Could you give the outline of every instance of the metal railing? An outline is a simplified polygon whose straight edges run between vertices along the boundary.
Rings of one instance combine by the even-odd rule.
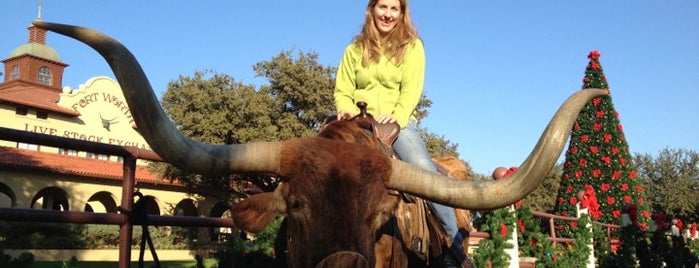
[[[163,161],[155,152],[127,146],[120,146],[61,137],[0,127],[0,140],[13,141],[48,146],[123,157],[123,174],[121,208],[126,211],[132,211],[134,202],[136,159]],[[14,208],[0,208],[0,220],[13,221],[52,222],[88,224],[111,224],[120,226],[119,239],[119,268],[130,268],[131,256],[131,244],[134,224],[127,215],[118,213],[99,213],[64,211],[42,210]],[[147,215],[147,221],[149,225],[160,226],[186,226],[209,227],[235,227],[231,218],[170,216]]]

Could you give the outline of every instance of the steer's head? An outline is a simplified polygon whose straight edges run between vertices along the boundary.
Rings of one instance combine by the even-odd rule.
[[[119,42],[101,33],[88,29],[74,26],[35,21],[36,26],[76,38],[98,51],[110,65],[120,85],[140,133],[149,144],[163,159],[180,168],[204,174],[252,173],[273,174],[288,181],[276,191],[266,195],[272,201],[264,205],[273,209],[253,210],[259,213],[286,213],[289,218],[289,244],[298,246],[289,253],[290,265],[300,267],[320,266],[325,267],[359,267],[373,264],[372,236],[378,226],[392,211],[393,204],[385,202],[387,188],[403,191],[425,199],[451,206],[469,209],[491,209],[505,206],[523,198],[538,187],[555,163],[563,148],[579,111],[592,97],[608,94],[606,90],[594,89],[580,90],[568,99],[557,111],[529,156],[508,179],[493,181],[460,181],[428,172],[395,159],[389,159],[365,145],[317,137],[279,142],[226,145],[204,144],[184,136],[168,119],[135,57]],[[309,248],[325,248],[314,252]],[[242,206],[237,210],[247,210]]]
[[[390,217],[397,206],[398,198],[389,194],[385,184],[391,173],[391,161],[375,147],[377,143],[353,123],[346,121],[336,121],[326,126],[317,138],[294,140],[282,152],[279,176],[285,180],[274,192],[254,195],[238,203],[235,207],[233,213],[234,222],[244,230],[255,232],[261,230],[279,213],[285,214],[287,222],[286,239],[288,251],[288,263],[294,267],[313,267],[320,264],[327,267],[374,267],[374,242],[377,231]]]

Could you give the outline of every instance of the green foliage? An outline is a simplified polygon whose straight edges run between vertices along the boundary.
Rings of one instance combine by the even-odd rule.
[[[312,136],[319,130],[322,124],[329,115],[334,114],[334,99],[333,95],[335,67],[323,66],[317,62],[318,55],[314,53],[303,53],[299,51],[294,58],[291,50],[283,51],[269,61],[263,61],[256,64],[253,68],[259,76],[267,78],[269,82],[269,86],[262,87],[260,91],[269,95],[281,109],[280,113],[292,115],[292,120],[283,122],[290,125],[286,126],[286,130],[295,130],[282,135],[280,139],[285,139],[297,137]]]
[[[635,266],[637,258],[636,253],[636,248],[639,241],[643,236],[639,227],[632,224],[621,228],[620,236],[620,240],[621,244],[614,255],[615,263],[622,267],[631,267]]]
[[[550,259],[549,254],[554,251],[551,242],[547,240],[548,235],[542,232],[539,219],[532,215],[530,207],[526,205],[521,205],[516,210],[516,214],[518,218],[517,227],[518,225],[518,247],[520,256],[534,257],[543,262],[547,259]]]
[[[612,254],[611,242],[607,235],[607,230],[601,226],[593,223],[592,227],[595,258],[597,259],[598,265],[600,267],[608,267],[604,265],[612,265],[613,268],[614,263],[612,260]]]
[[[533,210],[546,212],[550,212],[554,210],[556,203],[556,196],[551,194],[559,192],[562,169],[562,164],[556,164],[544,179],[543,183],[539,186],[530,194],[522,200],[523,204],[527,206]]]
[[[78,261],[77,257],[73,256],[67,261],[63,261],[61,267],[64,268],[73,268],[78,267]]]
[[[84,248],[86,243],[82,237],[85,225],[77,224],[56,223],[34,222],[6,222],[4,221],[0,223],[0,237],[5,238],[0,241],[0,248],[25,249],[77,249]]]
[[[681,149],[672,149],[664,148],[655,158],[649,154],[636,154],[634,158],[639,174],[639,178],[643,183],[648,191],[648,199],[652,201],[653,205],[656,209],[669,215],[675,215],[687,220],[695,218],[699,209],[699,199],[696,198],[696,193],[699,188],[699,155],[696,151]]]
[[[581,201],[576,196],[579,191],[589,188],[596,194],[599,206],[599,211],[590,210],[590,214],[594,220],[607,223],[620,223],[621,210],[625,207],[636,207],[636,213],[638,225],[643,229],[647,228],[651,213],[650,208],[644,197],[644,188],[637,176],[618,115],[614,108],[611,97],[607,95],[593,99],[580,111],[572,131],[569,145],[565,157],[561,187],[558,193],[556,213],[564,216],[573,215],[577,203]],[[590,60],[586,69],[583,81],[583,90],[590,88],[597,88],[608,89],[607,81],[599,61],[600,54],[596,51],[592,51],[588,57]]]
[[[219,263],[220,267],[269,267],[275,264],[273,260],[275,256],[274,247],[274,242],[284,217],[277,217],[262,231],[254,236],[254,239],[242,238],[238,236],[230,236],[224,248],[218,251],[214,255]]]
[[[428,151],[431,157],[435,158],[447,155],[451,155],[458,158],[459,156],[457,150],[458,144],[453,143],[449,140],[444,137],[444,135],[439,136],[436,134],[430,132],[426,129],[421,129],[420,134],[424,141]]]
[[[584,267],[587,262],[589,257],[592,252],[588,246],[592,241],[592,231],[584,226],[588,226],[591,222],[588,217],[582,216],[577,222],[576,226],[571,226],[571,238],[574,240],[572,245],[558,246],[556,249],[556,256],[553,260],[557,267]]]
[[[23,252],[18,256],[14,258],[8,255],[4,254],[3,250],[0,247],[0,267],[26,268],[32,267],[35,257],[34,255],[28,252]]]
[[[505,254],[505,250],[515,247],[507,241],[512,238],[514,225],[516,221],[514,214],[510,212],[508,207],[495,210],[486,215],[486,221],[481,227],[481,231],[490,233],[490,239],[484,239],[479,242],[478,249],[474,255],[473,260],[476,267],[506,267],[510,260],[509,256]]]
[[[5,237],[0,243],[0,248],[25,249],[113,249],[118,248],[119,240],[119,226],[113,225],[50,223],[22,222],[0,222],[0,236]],[[185,249],[193,247],[191,240],[196,236],[196,229],[179,227],[162,227],[149,226],[150,235],[156,249]],[[137,247],[142,235],[142,230],[140,226],[134,226],[132,240],[132,247]]]

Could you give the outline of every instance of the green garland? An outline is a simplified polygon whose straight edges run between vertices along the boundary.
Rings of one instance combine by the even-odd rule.
[[[509,256],[505,254],[505,250],[515,247],[506,241],[512,238],[512,227],[516,220],[513,213],[511,213],[507,207],[492,211],[492,213],[486,215],[486,222],[481,226],[481,230],[490,233],[490,238],[481,240],[478,245],[478,249],[474,254],[474,263],[478,268],[499,267],[506,267],[510,260]]]
[[[513,235],[513,226],[516,221],[518,230],[518,244],[520,256],[531,256],[537,258],[536,267],[584,267],[591,253],[588,245],[594,234],[586,228],[570,227],[569,231],[570,237],[574,239],[573,243],[569,245],[558,244],[554,249],[551,242],[547,240],[547,235],[542,233],[539,224],[534,218],[528,206],[520,206],[515,209],[516,213],[510,213],[508,208],[497,209],[486,215],[486,221],[481,227],[482,231],[490,233],[490,239],[484,239],[479,242],[478,248],[475,252],[473,257],[475,266],[480,268],[495,267],[506,267],[510,260],[509,256],[504,251],[514,246],[507,242]],[[587,217],[581,217],[577,222],[577,226],[585,226],[591,222]]]

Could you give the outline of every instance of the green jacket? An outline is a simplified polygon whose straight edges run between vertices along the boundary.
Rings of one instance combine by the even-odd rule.
[[[366,68],[361,65],[363,50],[361,46],[355,43],[350,44],[346,49],[337,71],[334,94],[335,104],[337,111],[345,110],[358,115],[359,110],[356,106],[356,102],[363,101],[368,104],[367,112],[375,116],[384,115],[391,115],[396,118],[398,123],[402,128],[406,126],[409,120],[416,120],[415,109],[421,97],[423,89],[425,68],[425,57],[423,45],[420,39],[415,39],[405,48],[403,64],[396,66],[383,55],[378,63],[372,63]]]

